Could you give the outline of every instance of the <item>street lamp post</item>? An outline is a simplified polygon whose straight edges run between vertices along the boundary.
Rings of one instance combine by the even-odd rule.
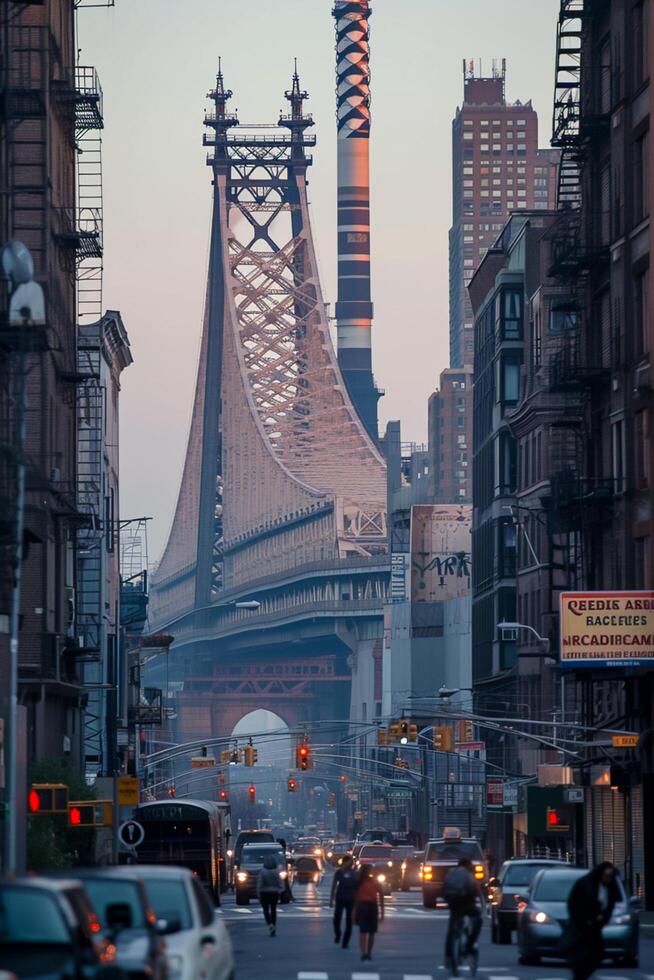
[[[533,626],[516,622],[511,622],[503,621],[497,624],[498,630],[507,631],[514,631],[523,630],[531,633],[542,647],[541,652],[532,652],[517,654],[521,657],[547,657],[551,655],[549,638],[541,636]]]

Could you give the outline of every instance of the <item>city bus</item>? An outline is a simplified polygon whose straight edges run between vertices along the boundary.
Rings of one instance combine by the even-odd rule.
[[[216,905],[220,905],[220,894],[226,890],[228,883],[226,851],[231,833],[229,804],[191,799],[187,800],[157,801],[142,804],[135,808],[133,819],[142,825],[145,837],[136,850],[138,863],[180,865],[194,872],[206,887]]]

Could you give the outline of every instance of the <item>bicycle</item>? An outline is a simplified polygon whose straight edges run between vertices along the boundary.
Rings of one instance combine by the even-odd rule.
[[[453,976],[459,976],[459,968],[467,959],[470,970],[470,977],[476,977],[478,961],[478,950],[475,945],[468,954],[463,951],[469,948],[472,931],[471,915],[466,913],[453,919],[451,929],[451,971]]]

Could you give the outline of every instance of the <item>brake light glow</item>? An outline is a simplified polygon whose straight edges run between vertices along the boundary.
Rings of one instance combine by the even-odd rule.
[[[523,900],[523,901],[518,902],[517,907],[518,914],[519,913],[525,912],[524,911],[527,906],[527,902]]]
[[[424,880],[432,880],[433,876],[433,869],[430,867],[423,867],[421,874]]]
[[[477,864],[474,867],[474,875],[475,879],[479,880],[483,880],[485,876],[485,870],[483,865]]]

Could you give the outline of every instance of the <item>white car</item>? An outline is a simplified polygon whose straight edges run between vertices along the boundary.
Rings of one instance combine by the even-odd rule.
[[[224,924],[216,916],[215,909],[200,880],[187,869],[174,866],[148,865],[134,865],[129,869],[144,881],[150,902],[157,917],[159,930],[165,937],[169,980],[195,980],[202,977],[208,980],[234,980],[234,960],[231,942]]]

